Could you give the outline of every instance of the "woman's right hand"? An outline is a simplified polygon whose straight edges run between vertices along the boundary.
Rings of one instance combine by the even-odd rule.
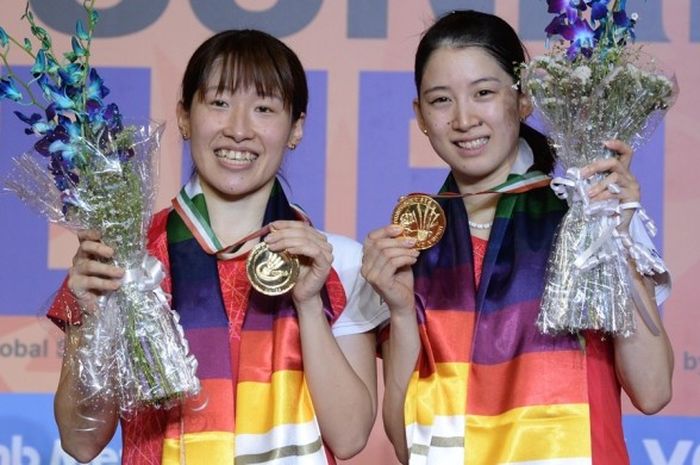
[[[390,225],[370,232],[364,243],[361,273],[388,305],[391,311],[406,311],[412,314],[415,310],[412,265],[415,264],[420,252],[414,248],[416,239],[402,237],[402,226]]]
[[[95,230],[78,231],[79,247],[73,258],[73,264],[69,270],[67,286],[79,303],[81,308],[89,312],[94,311],[96,303],[98,297],[119,288],[124,274],[123,270],[108,263],[113,256],[114,250],[101,242],[101,234]]]

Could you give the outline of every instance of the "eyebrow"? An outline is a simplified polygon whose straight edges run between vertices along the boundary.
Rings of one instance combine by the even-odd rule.
[[[204,88],[204,94],[211,92],[215,92],[217,95],[220,94],[218,85],[212,85]],[[282,96],[277,92],[264,96],[266,98],[271,98],[276,99],[283,100]],[[234,90],[227,86],[223,86],[225,87],[220,92],[225,92],[234,93]],[[263,97],[264,95],[258,94],[259,97]]]
[[[496,77],[490,76],[480,78],[469,83],[470,86],[481,84],[487,82],[494,82],[501,83],[501,80]],[[424,90],[422,93],[424,95],[432,92],[439,91],[444,91],[449,89],[448,86],[442,85],[437,85]]]

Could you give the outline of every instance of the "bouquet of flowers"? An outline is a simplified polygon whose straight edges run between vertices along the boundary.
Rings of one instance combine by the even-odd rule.
[[[579,169],[597,159],[617,156],[602,145],[608,139],[621,139],[636,148],[646,140],[676,98],[677,86],[674,77],[665,73],[654,59],[632,44],[637,14],[627,16],[624,0],[548,0],[549,12],[556,15],[546,29],[548,39],[558,36],[568,41],[568,46],[562,41],[547,54],[533,59],[520,70],[523,89],[528,92],[548,128],[548,133],[566,172],[565,176],[553,180],[552,187],[558,195],[568,201],[570,208],[562,222],[549,263],[538,323],[544,333],[596,329],[627,336],[634,331],[635,321],[628,305],[631,294],[628,261],[633,260],[639,273],[650,275],[667,271],[661,259],[648,249],[617,230],[622,209],[634,208],[651,235],[655,234],[654,225],[638,203],[621,204],[615,199],[603,202],[590,202],[587,195],[589,187],[604,178],[602,174],[583,180]]]
[[[199,392],[199,382],[195,374],[197,363],[191,355],[176,313],[170,309],[167,298],[159,286],[164,274],[161,263],[146,252],[146,234],[154,203],[155,191],[155,161],[163,126],[150,122],[143,124],[125,124],[116,104],[103,102],[109,91],[95,69],[89,66],[91,37],[98,19],[93,0],[85,0],[83,4],[87,13],[87,26],[78,20],[71,50],[60,60],[53,50],[51,36],[36,23],[28,5],[22,17],[29,25],[38,48],[26,37],[21,43],[0,28],[0,56],[4,65],[4,75],[0,76],[0,98],[41,110],[30,115],[18,111],[14,112],[27,126],[25,133],[39,137],[32,150],[14,159],[13,167],[4,187],[17,194],[23,201],[53,222],[75,229],[95,229],[100,231],[104,242],[115,250],[114,263],[126,270],[120,290],[101,297],[95,312],[82,312],[82,324],[71,333],[81,339],[74,363],[82,386],[84,403],[106,398],[118,401],[122,415],[133,413],[143,406],[167,407],[182,397]],[[25,82],[14,73],[7,59],[10,49],[19,49],[33,58],[32,79]]]

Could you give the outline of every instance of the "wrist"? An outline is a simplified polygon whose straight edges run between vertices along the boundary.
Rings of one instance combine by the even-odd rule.
[[[390,321],[392,324],[396,323],[400,323],[407,320],[415,320],[416,316],[416,311],[415,304],[411,304],[409,305],[405,305],[394,307],[390,306]]]
[[[297,299],[293,297],[293,303],[299,317],[306,316],[316,316],[324,314],[323,309],[323,303],[320,294],[317,294],[309,298],[303,299]]]

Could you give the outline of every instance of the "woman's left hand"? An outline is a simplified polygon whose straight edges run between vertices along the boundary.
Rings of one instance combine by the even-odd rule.
[[[270,249],[275,252],[285,251],[298,257],[300,262],[300,272],[296,283],[292,291],[292,297],[298,310],[304,304],[320,297],[320,291],[324,285],[330,271],[333,259],[332,246],[327,240],[326,236],[308,224],[301,221],[276,221],[270,224],[272,232],[266,236],[265,241]]]
[[[617,199],[621,204],[631,202],[639,202],[641,197],[640,186],[636,178],[630,171],[630,167],[633,151],[629,145],[619,140],[611,140],[604,143],[607,148],[617,153],[618,157],[597,160],[583,168],[581,173],[582,177],[587,178],[597,173],[603,174],[608,173],[604,179],[589,189],[589,197],[591,201],[602,201],[610,199]],[[634,211],[633,209],[621,210],[621,223],[617,230],[627,231]]]

